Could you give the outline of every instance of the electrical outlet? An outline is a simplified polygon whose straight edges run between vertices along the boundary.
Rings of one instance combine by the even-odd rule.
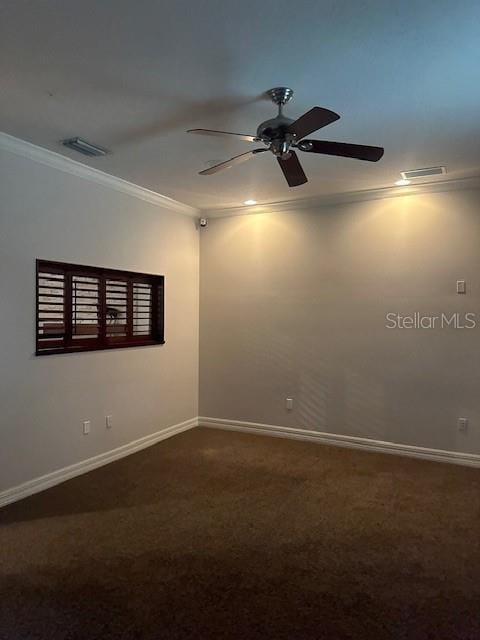
[[[88,435],[90,433],[91,427],[91,421],[89,420],[85,420],[87,421],[83,421],[83,433],[84,435]]]
[[[458,417],[458,431],[465,433],[468,429],[468,418],[464,418],[460,417],[459,419]]]
[[[293,408],[293,402],[294,402],[293,398],[286,398],[286,409],[288,410],[292,410]]]
[[[109,414],[110,415],[106,415],[105,420],[106,427],[107,429],[111,429],[113,426],[113,415]]]

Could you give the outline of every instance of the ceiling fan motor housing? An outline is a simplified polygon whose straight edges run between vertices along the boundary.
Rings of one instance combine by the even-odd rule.
[[[274,118],[267,120],[260,124],[257,130],[257,137],[261,139],[265,144],[269,145],[271,151],[278,156],[282,156],[287,153],[290,146],[294,141],[295,136],[288,131],[288,126],[295,121],[281,114]]]

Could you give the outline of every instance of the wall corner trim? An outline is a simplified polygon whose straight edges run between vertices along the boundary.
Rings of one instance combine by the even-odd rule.
[[[198,417],[190,419],[163,429],[101,454],[47,474],[0,492],[0,507],[17,501],[64,482],[70,479],[83,474],[149,447],[175,435],[191,429],[198,425]]]
[[[63,155],[2,132],[0,132],[0,149],[29,159],[33,161],[64,172],[104,186],[147,202],[164,208],[171,211],[197,218],[201,210],[150,190],[82,163]]]
[[[450,463],[473,467],[480,467],[480,455],[427,448],[357,437],[323,432],[244,421],[206,417],[198,417],[199,426],[235,431],[314,442],[326,445],[397,455],[438,462]]]

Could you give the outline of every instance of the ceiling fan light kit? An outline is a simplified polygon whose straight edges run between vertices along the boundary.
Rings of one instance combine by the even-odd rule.
[[[352,158],[373,162],[380,160],[385,150],[379,147],[319,140],[304,139],[310,134],[338,120],[340,116],[333,111],[320,107],[314,107],[296,120],[286,117],[283,113],[283,108],[293,96],[293,90],[286,87],[276,87],[267,92],[273,103],[279,108],[276,116],[263,122],[259,125],[255,136],[207,129],[190,129],[187,133],[212,136],[234,136],[243,141],[264,143],[265,148],[259,148],[243,153],[200,172],[199,175],[210,175],[244,162],[265,151],[269,151],[274,155],[290,187],[298,186],[308,182],[295,150],[306,152]]]

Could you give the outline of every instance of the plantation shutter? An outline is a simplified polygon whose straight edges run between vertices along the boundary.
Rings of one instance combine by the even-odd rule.
[[[37,355],[129,346],[144,346],[164,342],[164,276],[128,272],[37,260],[37,298],[36,351]]]

